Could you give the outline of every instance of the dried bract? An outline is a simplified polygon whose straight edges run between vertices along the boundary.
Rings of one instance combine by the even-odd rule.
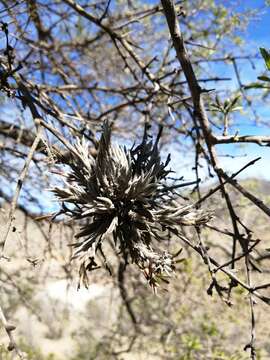
[[[176,186],[169,186],[166,180],[170,171],[166,169],[170,160],[170,155],[165,162],[161,161],[158,146],[161,131],[155,142],[149,140],[146,127],[141,144],[128,150],[124,147],[116,145],[111,143],[111,125],[105,121],[99,144],[96,159],[90,154],[88,144],[83,140],[78,142],[73,148],[72,154],[67,157],[60,153],[56,154],[58,163],[69,165],[69,171],[63,174],[65,184],[64,188],[56,187],[52,190],[62,204],[61,212],[80,222],[81,226],[80,232],[76,234],[77,242],[73,245],[75,249],[73,258],[81,259],[80,272],[80,280],[87,286],[88,282],[87,271],[97,268],[96,255],[100,253],[105,265],[107,265],[106,256],[101,248],[105,239],[111,236],[116,247],[127,264],[130,260],[140,268],[152,287],[156,288],[160,279],[166,281],[166,277],[170,276],[174,270],[174,257],[165,251],[155,250],[163,240],[168,239],[170,233],[178,234],[181,225],[200,225],[209,220],[210,214],[195,209],[191,206],[183,206],[178,203],[174,193]]]

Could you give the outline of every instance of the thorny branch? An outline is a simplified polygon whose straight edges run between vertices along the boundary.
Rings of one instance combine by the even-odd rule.
[[[199,123],[208,151],[210,162],[220,181],[220,188],[226,200],[229,213],[230,214],[235,234],[233,245],[232,260],[231,264],[234,267],[236,259],[235,255],[236,241],[239,241],[245,255],[245,259],[248,284],[243,286],[249,291],[251,315],[251,340],[246,349],[250,347],[250,353],[251,359],[256,359],[255,342],[255,321],[253,297],[254,293],[251,283],[250,264],[248,245],[249,242],[248,237],[244,243],[239,236],[238,223],[241,224],[232,206],[230,198],[225,189],[222,179],[226,180],[245,196],[261,209],[270,217],[270,209],[254,196],[247,191],[240,185],[236,181],[231,179],[219,166],[217,154],[214,146],[219,143],[228,143],[238,141],[237,137],[228,137],[218,138],[213,134],[203,100],[203,95],[205,92],[199,85],[188,53],[185,46],[185,42],[181,32],[175,6],[173,0],[161,0],[175,50],[179,61],[188,83],[193,102],[194,122],[196,118]],[[261,138],[247,137],[242,137],[240,141],[250,141],[260,143],[264,140],[268,146],[269,141],[269,137]],[[230,276],[233,281],[240,285],[241,281],[232,277],[230,273],[226,271],[226,274]],[[270,304],[270,298],[258,296],[267,303]],[[204,256],[212,263],[213,261],[209,259],[205,251],[200,255]],[[213,284],[217,284],[215,278],[213,278]],[[209,269],[213,277],[212,270],[209,268]]]
[[[7,321],[6,317],[2,309],[2,307],[0,307],[0,319],[5,330],[9,338],[9,344],[7,348],[10,352],[11,351],[15,350],[15,352],[18,356],[21,359],[25,359],[24,355],[23,354],[18,347],[15,341],[13,334],[13,332],[16,328],[17,327]]]

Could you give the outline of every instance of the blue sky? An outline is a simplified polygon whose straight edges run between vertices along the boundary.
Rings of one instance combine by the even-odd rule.
[[[238,50],[241,55],[243,50],[247,53],[259,54],[259,48],[264,47],[270,50],[270,33],[269,29],[270,19],[270,7],[265,0],[216,0],[216,3],[221,4],[228,8],[232,11],[241,12],[245,10],[253,10],[257,12],[251,20],[248,27],[244,32],[238,34],[245,39],[246,43],[243,49]],[[229,173],[233,173],[237,171],[250,161],[258,157],[262,157],[257,163],[243,172],[238,178],[242,178],[257,177],[270,180],[270,147],[262,147],[255,144],[242,145],[231,145],[217,145],[217,150],[220,155],[220,165]],[[232,135],[238,130],[240,135],[270,135],[270,102],[269,100],[256,108],[258,114],[264,122],[269,123],[269,128],[265,125],[255,123],[254,115],[249,111],[245,105],[243,112],[237,115],[237,124],[232,129]],[[177,176],[184,176],[186,180],[194,180],[195,174],[190,165],[194,160],[194,156],[182,153],[177,148],[168,148],[172,155],[171,167],[176,171]],[[244,84],[254,81],[260,76],[265,69],[263,60],[256,59],[254,62],[256,69],[252,68],[251,64],[245,60],[239,62],[241,78]],[[232,77],[231,81],[214,85],[216,89],[227,87],[227,89],[236,89],[237,83],[232,64],[226,64],[218,63],[215,67],[214,71],[221,77]],[[202,167],[200,176],[203,180],[207,175],[207,169]],[[148,0],[148,3],[152,3],[157,4],[159,1]]]
[[[249,177],[260,177],[266,179],[270,179],[270,147],[262,147],[255,144],[247,145],[221,145],[217,147],[218,152],[224,155],[228,154],[232,156],[236,156],[236,158],[225,157],[220,157],[221,164],[229,173],[234,172],[256,157],[260,156],[263,158],[257,164],[245,171],[241,176],[242,178]],[[241,33],[246,42],[245,47],[248,51],[253,50],[258,53],[260,47],[264,47],[270,50],[270,33],[269,29],[270,19],[270,6],[267,6],[266,1],[262,0],[228,0],[226,1],[216,1],[231,9],[238,11],[243,11],[249,9],[258,10],[258,14],[254,16],[245,32]],[[260,104],[256,109],[259,116],[266,124],[269,123],[269,127],[266,125],[255,124],[254,117],[244,106],[244,113],[238,115],[239,124],[233,130],[239,130],[240,134],[257,135],[270,135],[270,104],[269,99]],[[253,69],[251,65],[246,61],[240,62],[240,72],[243,83],[247,83],[250,81],[256,81],[257,76],[261,75],[265,68],[263,61],[255,60],[256,69]],[[232,65],[218,65],[216,69],[220,76],[227,76],[233,75]],[[233,87],[236,82],[234,79],[227,87]],[[185,174],[188,178],[192,177],[192,173],[188,172]],[[202,171],[202,177],[205,172],[206,171]]]
[[[260,43],[266,47],[270,47],[269,25],[270,19],[270,6],[267,5],[265,0],[241,0],[243,1],[238,1],[239,5],[235,9],[242,11],[246,9],[253,9],[261,11],[261,14],[251,21],[248,27],[247,32],[247,39],[253,40],[256,43]],[[221,1],[225,6],[229,3],[234,3],[231,1]]]

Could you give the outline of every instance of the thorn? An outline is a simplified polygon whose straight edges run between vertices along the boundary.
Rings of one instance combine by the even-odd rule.
[[[6,324],[5,328],[7,332],[10,332],[15,330],[16,328],[16,326],[12,324],[8,324],[10,323]]]
[[[7,348],[8,351],[11,351],[15,349],[15,344],[12,342],[10,342]]]

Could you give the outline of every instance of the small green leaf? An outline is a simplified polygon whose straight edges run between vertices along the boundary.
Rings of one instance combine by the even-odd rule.
[[[239,111],[243,109],[243,107],[241,106],[234,106],[236,107],[232,107],[230,110],[231,112],[235,111]]]
[[[229,100],[226,99],[224,102],[224,109],[225,109],[230,105]]]
[[[231,102],[231,107],[233,107],[241,97],[242,96],[238,95],[234,97]]]
[[[270,53],[264,48],[260,48],[260,50],[261,54],[264,59],[267,69],[270,70]]]
[[[263,84],[257,83],[252,83],[243,87],[245,88],[243,89],[254,89],[252,88],[257,89],[270,89],[270,87]]]
[[[218,107],[221,107],[221,103],[218,96],[216,95],[215,101],[216,99],[216,105],[217,103]]]
[[[266,76],[259,76],[258,79],[262,81],[265,81],[270,82],[270,78]]]

